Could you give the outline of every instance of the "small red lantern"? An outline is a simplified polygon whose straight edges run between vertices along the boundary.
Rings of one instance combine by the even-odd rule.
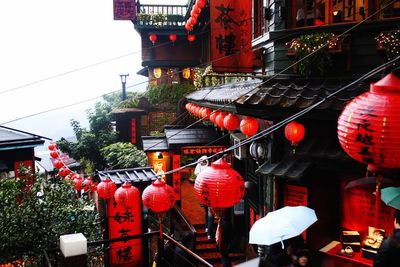
[[[200,9],[204,8],[205,4],[206,4],[206,0],[197,0],[196,3],[196,4]]]
[[[156,213],[162,213],[167,211],[172,208],[175,202],[175,198],[174,193],[172,188],[160,179],[158,179],[150,185],[144,189],[142,196],[142,201],[144,205],[149,209]]]
[[[93,182],[92,177],[89,176],[85,179],[84,180],[82,184],[82,189],[85,191],[89,191],[91,188],[93,184]]]
[[[116,203],[127,209],[131,208],[135,205],[135,201],[137,200],[140,195],[140,193],[138,189],[127,182],[125,182],[121,187],[116,190],[114,195]]]
[[[188,32],[191,31],[192,27],[191,25],[186,22],[184,28],[185,26],[185,28]]]
[[[75,175],[75,178],[73,180],[74,185],[76,190],[79,191],[82,189],[82,185],[83,181],[82,177],[79,175]]]
[[[107,177],[101,181],[98,185],[97,188],[97,192],[99,197],[105,199],[111,199],[114,195],[114,194],[117,189],[117,187],[115,183],[110,180],[111,179]]]
[[[237,203],[243,198],[245,191],[243,177],[235,170],[222,158],[215,161],[197,176],[194,187],[196,195],[202,204],[210,207],[215,211],[234,206]]]
[[[190,15],[193,17],[197,17],[196,18],[200,15],[201,10],[197,5],[193,5]]]
[[[59,154],[57,150],[54,150],[50,152],[50,156],[55,159],[57,159],[59,156]]]
[[[224,127],[224,120],[227,115],[225,112],[221,112],[216,116],[215,120],[218,127],[220,127],[221,131],[222,130],[226,129]]]
[[[254,118],[249,116],[246,116],[241,120],[240,125],[240,129],[242,133],[248,137],[251,136],[255,135],[258,131],[258,123],[257,119]]]
[[[356,160],[368,165],[368,169],[372,171],[377,171],[381,169],[396,169],[400,168],[400,104],[400,79],[393,74],[389,74],[377,82],[370,85],[370,91],[362,94],[352,100],[344,109],[338,120],[338,136],[340,144],[346,153]]]
[[[224,128],[231,132],[235,131],[239,126],[240,122],[239,117],[233,114],[234,113],[230,113],[224,118],[223,125],[224,123]]]
[[[195,35],[190,34],[187,36],[187,40],[190,42],[194,42],[195,40]]]
[[[149,36],[149,40],[153,43],[154,46],[154,44],[157,40],[158,39],[156,34],[150,34]]]
[[[208,120],[210,119],[210,115],[212,112],[210,108],[204,108],[202,111],[201,115],[204,120]]]
[[[56,150],[57,148],[57,144],[55,143],[51,143],[50,145],[49,143],[48,149],[51,150]]]
[[[54,160],[53,164],[55,168],[59,169],[63,167],[64,165],[64,163],[60,160]]]
[[[197,24],[197,18],[192,16],[192,17],[189,18],[189,20],[190,24],[195,25]]]
[[[305,134],[305,129],[303,125],[295,121],[292,121],[286,125],[284,130],[285,134],[285,136],[290,142],[291,140],[292,145],[295,145],[303,139]]]
[[[220,113],[222,111],[216,110],[218,111],[212,111],[214,112],[210,114],[210,120],[215,126],[216,124],[216,118]]]
[[[176,34],[170,34],[169,36],[169,40],[173,42],[175,42],[177,38]]]

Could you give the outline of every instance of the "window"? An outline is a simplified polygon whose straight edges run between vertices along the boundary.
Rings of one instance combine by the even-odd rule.
[[[295,18],[295,23],[296,27],[300,27],[318,25],[325,24],[325,18],[326,20],[325,11],[325,0],[296,0],[295,11],[296,9]]]
[[[333,0],[332,9],[332,23],[334,23],[360,21],[364,19],[366,15],[365,12],[364,0]]]
[[[382,9],[380,13],[380,18],[385,19],[385,18],[400,17],[400,0],[393,2],[394,1],[384,0],[379,2],[380,4],[380,9]]]

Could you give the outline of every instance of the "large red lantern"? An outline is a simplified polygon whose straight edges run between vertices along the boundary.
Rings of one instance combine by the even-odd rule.
[[[233,114],[234,113],[230,113],[224,118],[223,125],[224,123],[224,128],[231,132],[235,131],[239,126],[240,122],[239,117]]]
[[[215,121],[217,126],[220,127],[221,130],[224,130],[225,129],[224,124],[224,120],[227,115],[225,112],[221,112],[216,116]]]
[[[396,169],[400,168],[400,79],[393,74],[389,74],[379,81],[370,85],[370,92],[366,92],[353,99],[345,108],[342,112],[338,120],[338,136],[340,144],[346,153],[356,160],[368,165],[368,169],[375,171],[379,169]]]
[[[291,140],[292,145],[295,145],[303,139],[305,134],[305,129],[303,125],[295,121],[292,121],[286,125],[284,130],[285,134],[285,136],[290,142]]]
[[[149,40],[153,43],[154,46],[154,44],[157,40],[158,39],[156,34],[150,34],[149,36]]]
[[[187,40],[190,42],[194,42],[195,40],[195,35],[190,34],[187,36]]]
[[[140,195],[140,193],[138,189],[127,182],[125,182],[121,187],[116,190],[114,195],[115,199],[115,202],[122,207],[126,209],[129,209],[135,206],[138,198],[138,195]]]
[[[114,194],[117,189],[117,187],[115,183],[110,180],[111,179],[107,177],[101,181],[98,185],[97,188],[97,192],[99,197],[105,199],[111,199],[114,195]]]
[[[60,160],[55,160],[53,163],[54,167],[58,169],[62,168],[64,165],[64,163]]]
[[[177,38],[176,34],[170,34],[169,36],[169,40],[173,42],[175,42]]]
[[[205,4],[206,4],[206,0],[197,0],[196,3],[196,4],[200,9],[204,8]]]
[[[168,211],[173,206],[175,202],[175,198],[174,193],[172,188],[160,179],[158,179],[150,185],[144,189],[142,196],[142,201],[144,205],[149,209],[156,213],[162,213]]]
[[[255,135],[258,131],[258,123],[257,119],[254,118],[249,116],[246,116],[241,120],[240,125],[240,129],[242,133],[248,137],[251,136]]]
[[[196,195],[202,204],[210,207],[215,211],[234,206],[236,204],[243,198],[245,189],[244,188],[244,181],[240,174],[235,170],[222,158],[215,161],[197,176],[194,187]]]

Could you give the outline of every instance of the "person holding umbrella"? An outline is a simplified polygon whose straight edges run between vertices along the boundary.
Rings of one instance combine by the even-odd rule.
[[[383,241],[374,260],[373,267],[391,267],[400,266],[400,210],[396,210],[394,217],[394,230],[392,235],[391,235]]]

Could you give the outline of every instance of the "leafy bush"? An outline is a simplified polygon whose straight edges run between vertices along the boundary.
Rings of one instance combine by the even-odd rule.
[[[383,49],[385,52],[388,59],[389,60],[396,58],[400,53],[400,28],[387,32],[382,32],[375,38],[378,44],[378,48]]]
[[[141,150],[137,149],[134,145],[130,143],[126,143],[118,142],[105,147],[101,149],[101,153],[105,160],[107,165],[110,169],[129,168],[139,167],[143,167],[147,165],[147,158],[145,153]]]
[[[196,90],[192,84],[188,84],[169,84],[153,85],[149,85],[149,86],[146,92],[146,96],[151,104],[164,108],[168,110],[175,110],[177,106],[179,100],[185,95]]]
[[[94,203],[85,196],[77,199],[74,188],[62,181],[50,181],[44,177],[38,176],[34,177],[30,175],[29,179],[35,179],[28,191],[24,179],[9,177],[0,180],[0,264],[14,261],[15,260],[27,260],[34,266],[40,266],[42,251],[57,247],[57,243],[61,235],[75,233],[83,233],[88,241],[92,241],[101,239],[100,220],[98,214],[95,210]]]

